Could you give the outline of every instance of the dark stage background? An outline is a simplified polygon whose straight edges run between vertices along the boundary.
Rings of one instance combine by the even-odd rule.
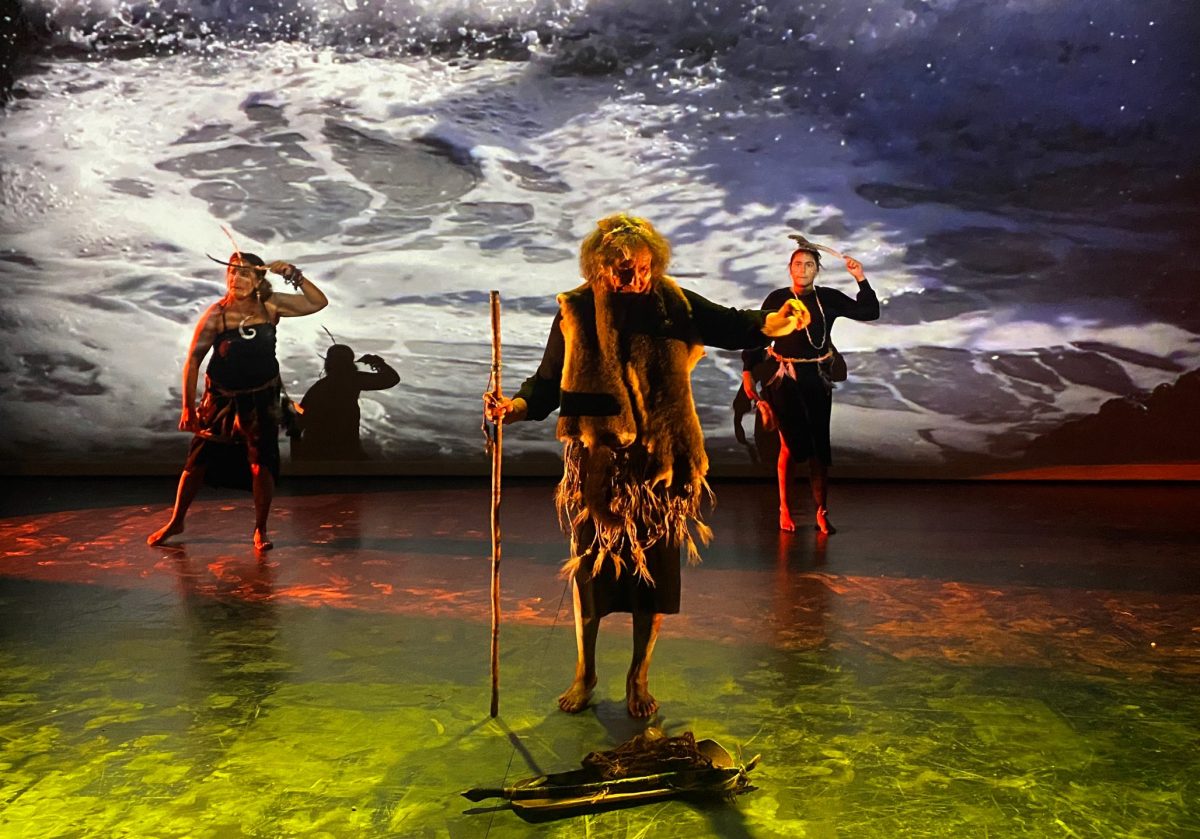
[[[6,472],[134,472],[178,469],[187,441],[176,429],[182,357],[198,314],[223,292],[222,273],[203,253],[226,254],[225,223],[245,249],[300,264],[333,300],[320,316],[284,323],[279,349],[288,389],[297,400],[319,379],[330,337],[383,359],[403,377],[399,387],[360,395],[365,461],[292,465],[294,470],[469,474],[487,469],[477,426],[489,359],[487,289],[501,290],[508,389],[535,369],[559,291],[577,284],[576,247],[598,216],[626,209],[653,219],[674,242],[674,275],[713,300],[750,307],[787,281],[788,232],[798,231],[860,257],[883,301],[883,319],[870,326],[840,322],[834,335],[852,370],[835,395],[835,455],[840,475],[949,477],[1041,474],[1194,475],[1200,447],[1192,427],[1200,405],[1200,306],[1197,289],[1197,28],[1193,4],[1176,0],[1080,3],[1037,0],[850,0],[846,2],[395,2],[302,0],[130,3],[5,1],[0,142],[0,464]],[[741,366],[736,354],[712,351],[696,371],[696,392],[717,473],[754,469],[733,433],[731,406]],[[557,450],[550,423],[510,432],[506,454],[514,471],[553,473]],[[822,281],[852,293],[853,280],[833,264]]]

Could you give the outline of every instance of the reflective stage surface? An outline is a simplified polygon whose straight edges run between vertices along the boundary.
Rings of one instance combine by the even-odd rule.
[[[766,482],[721,483],[704,564],[683,571],[683,614],[666,618],[650,676],[663,730],[716,739],[743,761],[761,753],[752,791],[733,802],[676,800],[533,824],[490,802],[471,804],[458,792],[577,767],[585,753],[619,744],[643,726],[627,717],[622,700],[631,634],[627,615],[604,620],[599,645],[600,680],[593,706],[575,717],[557,711],[554,698],[570,681],[575,653],[569,594],[555,572],[567,549],[555,523],[550,482],[515,482],[505,488],[500,717],[488,717],[489,499],[485,481],[285,483],[271,522],[276,550],[257,558],[250,545],[252,516],[249,496],[202,494],[176,547],[148,548],[144,536],[165,520],[173,485],[161,480],[5,480],[0,538],[0,834],[13,837],[524,836],[604,837],[1187,836],[1200,832],[1196,754],[1200,752],[1200,489],[1194,485],[841,483],[832,488],[834,537],[776,531],[773,488]]]

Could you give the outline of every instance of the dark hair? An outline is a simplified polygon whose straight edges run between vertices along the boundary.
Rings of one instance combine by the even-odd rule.
[[[330,373],[336,370],[355,370],[355,355],[353,350],[349,345],[333,344],[327,350],[324,361],[324,371]]]
[[[802,247],[796,249],[789,258],[789,267],[798,253],[807,253],[813,256],[819,272],[821,269],[821,255],[818,251]]]
[[[229,257],[229,262],[234,265],[243,264],[247,264],[260,267],[265,265],[265,261],[256,254],[248,252],[240,252],[236,251]]]

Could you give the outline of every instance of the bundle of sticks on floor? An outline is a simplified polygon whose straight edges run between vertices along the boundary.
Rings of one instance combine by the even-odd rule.
[[[509,787],[470,789],[462,794],[472,802],[497,797],[509,801],[514,810],[526,816],[543,815],[556,816],[573,815],[675,796],[732,797],[753,789],[747,775],[758,763],[758,755],[744,765],[737,765],[728,751],[711,739],[697,741],[691,731],[669,738],[659,729],[651,727],[613,749],[589,753],[582,761],[581,769],[524,779]]]

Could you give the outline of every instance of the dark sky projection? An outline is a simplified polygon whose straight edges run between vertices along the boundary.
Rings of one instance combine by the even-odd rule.
[[[331,297],[327,311],[281,326],[279,352],[288,389],[297,400],[321,375],[330,338],[388,362],[403,378],[396,388],[361,393],[361,439],[372,467],[389,472],[485,470],[478,416],[489,365],[488,289],[502,292],[507,389],[534,371],[555,309],[553,294],[577,285],[577,245],[598,217],[624,209],[650,218],[672,239],[677,279],[717,302],[750,307],[785,283],[790,231],[858,256],[884,304],[877,324],[839,323],[834,334],[851,374],[834,395],[834,456],[842,473],[961,476],[1057,465],[1200,461],[1191,438],[1200,354],[1198,270],[1197,13],[1179,0],[1079,3],[1038,0],[866,0],[833,3],[702,1],[688,3],[311,0],[120,3],[37,0],[19,5],[0,54],[15,72],[0,121],[0,464],[25,469],[84,463],[103,469],[181,462],[187,439],[176,430],[182,357],[198,314],[224,291],[221,269],[203,255],[227,253],[226,224],[246,249],[299,264]],[[715,470],[745,468],[748,454],[734,439],[731,407],[741,367],[737,354],[711,350],[693,380]],[[555,471],[552,422],[513,428],[505,451],[517,470]],[[821,281],[853,293],[853,279],[832,263]]]

